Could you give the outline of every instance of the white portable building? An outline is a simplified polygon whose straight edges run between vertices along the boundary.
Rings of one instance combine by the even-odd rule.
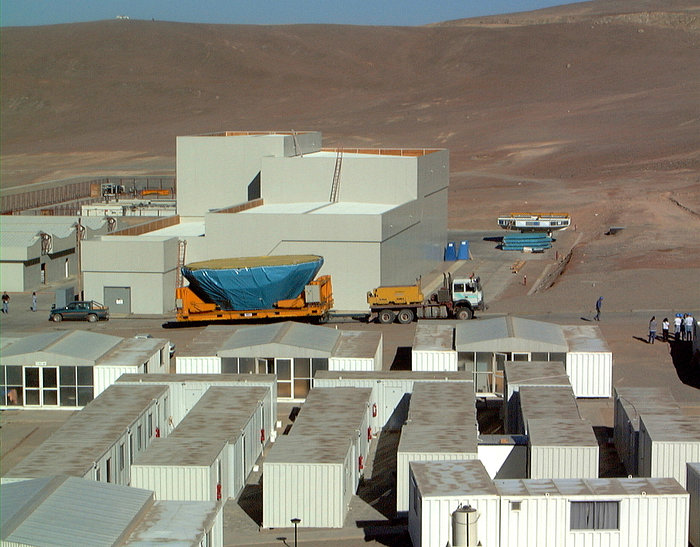
[[[620,459],[623,463],[627,472],[632,475],[638,475],[639,447],[639,418],[641,414],[674,415],[680,415],[680,407],[667,387],[625,387],[615,386],[614,391],[614,425],[613,434],[614,444]]]
[[[117,381],[117,385],[124,384],[134,384],[138,385],[151,384],[165,385],[169,388],[170,414],[166,423],[161,426],[169,432],[176,427],[210,387],[215,386],[224,387],[228,386],[257,387],[269,388],[272,394],[271,411],[265,418],[264,429],[270,434],[274,431],[274,426],[277,419],[276,380],[275,375],[269,374],[171,374],[165,375],[147,374],[124,374]]]
[[[690,497],[689,510],[689,538],[690,544],[694,547],[700,547],[700,462],[687,463],[687,468],[686,489],[689,493]]]
[[[58,430],[7,473],[6,477],[23,478],[35,478],[57,473],[111,483],[126,485],[130,483],[134,459],[144,452],[161,433],[161,425],[166,421],[169,414],[168,387],[160,385],[131,386],[127,385],[113,385],[79,412],[70,417]]]
[[[520,425],[520,386],[548,387],[553,388],[570,386],[569,378],[562,363],[550,361],[515,361],[505,363],[504,425],[506,433],[518,433]]]
[[[463,383],[425,382],[415,385],[410,404],[408,420],[402,430],[397,453],[397,493],[396,508],[397,514],[405,514],[409,508],[409,463],[414,461],[478,459],[478,430],[473,383]]]
[[[612,393],[612,378],[613,356],[597,325],[561,326],[561,328],[568,346],[566,357],[566,371],[570,378],[576,397],[585,398],[610,398]]]
[[[169,436],[154,442],[132,467],[132,485],[154,491],[158,500],[198,501],[216,501],[237,496],[243,488],[246,480],[268,440],[264,433],[265,416],[271,414],[272,394],[269,388],[236,386],[232,387],[210,387],[201,399]]]
[[[288,527],[291,518],[300,518],[302,527],[342,527],[351,498],[358,488],[372,437],[368,436],[371,390],[358,388],[315,388],[310,393],[288,435],[279,437],[265,459],[263,470],[263,527]]]
[[[61,408],[79,408],[86,405],[101,393],[123,373],[168,372],[170,344],[168,340],[155,338],[138,339],[121,337],[81,330],[62,330],[28,336],[17,340],[3,347],[3,358],[0,367],[0,408],[15,408],[19,407],[48,409]]]
[[[453,544],[452,515],[457,508],[469,506],[478,512],[474,522],[470,524],[477,529],[472,531],[473,537],[483,545],[499,545],[498,541],[500,524],[499,513],[499,493],[479,459],[471,461],[444,461],[414,462],[410,463],[408,527],[413,547],[442,547]]]
[[[479,461],[465,462],[423,462],[411,464],[412,477],[411,508],[409,512],[409,531],[414,547],[444,547],[451,538],[452,513],[460,506],[470,505],[477,510],[468,523],[476,545],[506,545],[510,547],[553,547],[568,546],[593,547],[603,545],[621,547],[686,547],[688,540],[688,514],[689,496],[675,480],[670,478],[598,479],[518,479],[490,481]]]
[[[593,478],[598,478],[599,468],[599,447],[594,433],[590,423],[577,419],[561,419],[554,417],[539,419],[528,419],[529,440],[528,477],[532,479]]]
[[[373,390],[371,413],[371,423],[374,434],[384,429],[400,429],[407,420],[410,397],[416,383],[431,382],[448,382],[473,383],[472,372],[434,372],[387,371],[355,372],[319,371],[314,378],[314,386],[319,387],[350,387],[369,388]]]
[[[303,401],[313,384],[315,372],[330,370],[370,371],[381,370],[383,349],[382,333],[375,331],[342,330],[288,321],[273,324],[254,326],[229,326],[213,325],[206,328],[176,359],[176,372],[181,373],[241,373],[276,374],[278,379],[278,397],[282,400]]]
[[[412,370],[425,372],[458,371],[457,352],[454,348],[454,326],[427,321],[419,321],[416,327],[412,349]]]
[[[687,474],[686,463],[700,461],[700,420],[696,417],[647,415],[643,413],[640,417],[639,444],[639,475],[645,477],[673,477],[685,488]]]

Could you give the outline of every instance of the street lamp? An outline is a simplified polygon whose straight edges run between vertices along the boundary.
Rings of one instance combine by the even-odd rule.
[[[297,527],[301,520],[301,519],[296,517],[291,519],[292,524],[293,522],[294,528],[294,546],[297,547]]]

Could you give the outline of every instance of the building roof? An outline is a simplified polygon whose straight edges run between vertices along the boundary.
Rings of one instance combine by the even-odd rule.
[[[570,386],[559,386],[555,387],[545,386],[521,386],[519,390],[521,411],[526,428],[529,420],[559,418],[569,420],[581,420],[581,418],[573,391]]]
[[[309,350],[330,356],[340,337],[339,330],[323,327],[288,321],[272,324],[239,328],[224,342],[218,354],[222,356],[233,353],[239,354],[243,351],[249,350],[257,355],[262,349],[258,346],[266,346],[265,351],[274,351],[275,347],[281,350],[284,346]]]
[[[44,333],[29,336],[3,348],[3,364],[25,364],[27,354],[34,354],[42,360],[51,359],[61,360],[68,358],[79,364],[85,365],[94,364],[101,357],[121,343],[124,339],[120,337],[80,330],[60,331]],[[14,356],[18,359],[10,359]]]
[[[342,465],[354,440],[350,435],[331,431],[326,438],[314,437],[306,438],[300,435],[295,436],[285,435],[278,437],[274,445],[265,458],[263,468],[267,463],[290,464],[327,464]]]
[[[142,414],[155,405],[156,400],[168,393],[168,387],[163,385],[124,385],[111,385],[82,410],[74,414],[57,430],[53,434],[6,474],[9,477],[25,478],[46,476],[47,472],[83,477],[105,453],[136,421]]]
[[[169,344],[169,340],[158,338],[126,338],[113,348],[100,359],[97,365],[102,366],[117,366],[140,365],[146,362],[156,353]]]
[[[218,386],[209,388],[173,431],[168,436],[155,439],[144,453],[137,458],[135,465],[164,466],[209,466],[214,462],[226,444],[236,441],[270,390],[263,387],[235,386]]]
[[[574,352],[611,353],[611,351],[603,337],[601,330],[597,325],[566,325],[561,327],[564,336],[569,347],[568,352]]]
[[[680,414],[680,407],[674,398],[668,387],[614,387],[615,397],[624,410],[635,432],[639,430],[639,418],[641,414],[647,415],[654,414],[664,415],[675,414]]]
[[[364,331],[338,330],[340,336],[331,356],[338,358],[374,358],[382,342],[382,333],[379,331]]]
[[[516,317],[508,316],[477,321],[457,322],[455,329],[455,348],[459,351],[505,352],[519,351],[526,352],[568,352],[568,346],[560,326],[555,324]]]
[[[172,383],[200,383],[225,385],[229,383],[242,384],[249,383],[253,385],[269,384],[274,388],[276,385],[276,375],[272,374],[241,374],[223,373],[201,374],[169,374],[153,373],[151,374],[123,374],[117,379],[117,383],[132,384],[161,384],[166,385]]]
[[[132,547],[136,546],[151,547],[156,544],[166,544],[172,547],[190,547],[194,545],[200,545],[206,535],[206,531],[210,529],[220,509],[215,501],[155,501],[126,540],[126,544]]]
[[[563,363],[555,361],[505,361],[505,377],[509,386],[522,386],[526,385],[539,386],[570,386],[570,380],[564,367]]]
[[[697,416],[689,417],[682,415],[671,415],[641,414],[640,419],[642,424],[653,442],[678,443],[683,444],[690,443],[700,443],[700,421]]]
[[[398,453],[454,454],[461,454],[466,460],[470,457],[477,458],[478,448],[478,431],[477,424],[472,422],[460,423],[444,423],[445,427],[438,427],[434,424],[416,423],[408,423],[402,427],[398,449]]]
[[[585,447],[598,449],[598,443],[591,424],[580,419],[562,419],[550,417],[548,418],[532,419],[528,419],[528,436],[530,446],[537,447],[559,447],[563,446],[580,448]]]
[[[499,494],[505,497],[527,497],[532,496],[543,497],[547,494],[551,496],[560,496],[569,498],[578,497],[589,499],[599,497],[625,496],[686,495],[688,494],[674,478],[631,478],[541,479],[511,479],[495,480],[494,483]]]
[[[3,215],[2,232],[44,232],[62,238],[68,237],[73,234],[79,217],[67,216],[10,215]],[[106,219],[103,217],[81,217],[81,224],[85,227],[91,230],[98,230],[106,224]]]
[[[46,478],[3,484],[0,500],[1,534],[3,542],[31,545],[72,545],[111,546],[117,544],[131,525],[152,503],[153,495],[151,491],[65,476]]]
[[[454,326],[438,324],[434,322],[419,322],[416,327],[412,349],[415,351],[454,351]]]
[[[431,381],[442,382],[452,381],[461,382],[473,382],[473,374],[470,372],[435,372],[383,370],[381,371],[318,371],[315,375],[315,379],[344,379],[353,380],[366,379],[374,381],[409,380]]]
[[[497,496],[498,492],[483,464],[479,459],[469,460],[433,461],[427,462],[411,461],[409,466],[422,497],[477,496]]]
[[[0,233],[0,247],[5,248],[15,247],[24,249],[36,243],[39,239],[38,232],[34,231],[6,231],[3,229]]]

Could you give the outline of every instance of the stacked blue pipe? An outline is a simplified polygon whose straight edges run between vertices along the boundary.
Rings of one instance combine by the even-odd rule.
[[[552,247],[552,238],[545,233],[520,233],[509,235],[503,237],[502,250],[511,250],[522,251],[526,247],[530,248],[534,251],[544,250]]]

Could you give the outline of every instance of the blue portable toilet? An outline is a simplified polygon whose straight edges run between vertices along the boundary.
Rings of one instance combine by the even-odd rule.
[[[444,261],[454,261],[457,259],[456,254],[455,242],[448,242],[447,246],[446,247],[444,257]]]
[[[469,246],[469,242],[464,240],[460,242],[459,248],[457,254],[457,260],[470,260]]]

